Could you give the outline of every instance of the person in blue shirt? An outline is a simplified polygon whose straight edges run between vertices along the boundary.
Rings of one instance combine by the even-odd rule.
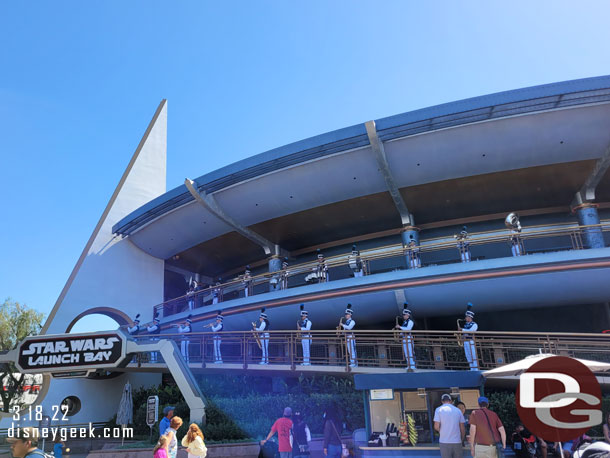
[[[159,434],[161,437],[170,426],[170,421],[174,414],[175,407],[173,406],[166,406],[163,410],[164,417],[161,421],[159,427]]]
[[[62,458],[65,445],[61,440],[59,437],[57,437],[54,444],[53,449],[54,454],[55,458]]]

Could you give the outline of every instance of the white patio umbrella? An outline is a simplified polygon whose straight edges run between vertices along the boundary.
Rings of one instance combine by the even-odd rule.
[[[553,354],[540,354],[531,355],[519,361],[482,372],[482,375],[487,378],[494,377],[517,376],[522,374],[534,364],[545,358],[556,356],[558,356]],[[578,361],[585,365],[593,372],[601,372],[610,371],[610,364],[601,362],[575,358]]]
[[[122,425],[122,428],[124,428],[129,424],[133,423],[133,408],[132,389],[130,384],[128,380],[124,387],[117,414],[117,418],[116,423]],[[124,440],[124,435],[122,435],[122,445]]]

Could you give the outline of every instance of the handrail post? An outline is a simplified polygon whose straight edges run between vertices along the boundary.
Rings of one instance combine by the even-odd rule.
[[[201,347],[200,348],[200,352],[202,364],[202,368],[205,368],[206,366],[205,355],[205,334],[201,334],[201,338],[200,343]]]
[[[289,352],[290,364],[290,368],[294,371],[296,367],[295,363],[296,351],[296,344],[295,331],[292,331],[289,335],[288,339],[289,341]]]

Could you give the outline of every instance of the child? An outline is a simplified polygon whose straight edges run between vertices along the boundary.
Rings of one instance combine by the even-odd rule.
[[[168,440],[167,436],[163,435],[159,439],[154,449],[153,448],[154,458],[168,458]]]

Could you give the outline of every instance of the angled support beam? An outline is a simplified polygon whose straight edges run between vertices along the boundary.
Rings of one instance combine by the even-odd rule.
[[[143,342],[128,340],[126,350],[127,354],[141,352],[150,352],[159,351],[163,357],[164,361],[177,384],[190,409],[190,422],[205,423],[206,419],[205,404],[205,398],[195,378],[186,362],[184,360],[175,342],[168,339],[162,339],[157,341]]]
[[[370,144],[372,149],[375,154],[380,170],[382,174],[388,190],[400,215],[403,226],[414,226],[413,217],[409,212],[405,202],[396,185],[388,164],[383,144],[378,137],[376,129],[376,125],[374,121],[367,121],[365,125]]]
[[[581,188],[576,194],[571,204],[572,207],[576,207],[583,204],[594,201],[596,188],[607,171],[610,166],[610,146],[609,144],[602,157],[599,158],[590,174]]]
[[[215,216],[231,227],[237,232],[262,247],[266,255],[286,256],[289,254],[278,245],[273,243],[251,230],[243,226],[226,214],[224,212],[217,203],[213,196],[197,189],[194,181],[187,178],[185,182],[186,187],[197,202],[209,211]]]

